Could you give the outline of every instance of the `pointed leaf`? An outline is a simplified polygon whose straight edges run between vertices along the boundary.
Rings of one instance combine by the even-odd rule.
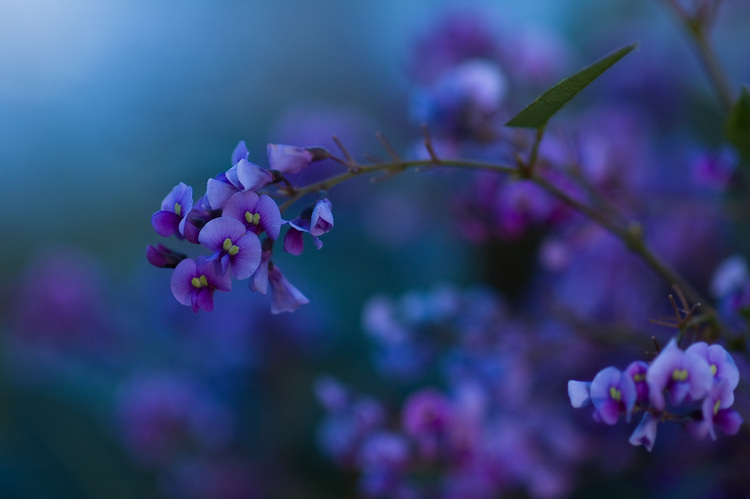
[[[726,135],[730,142],[736,147],[747,163],[750,163],[750,94],[747,87],[743,87],[736,102],[730,111],[727,121],[726,128]]]
[[[549,119],[577,94],[588,85],[635,48],[638,44],[632,44],[616,51],[574,74],[562,80],[541,95],[522,111],[504,125],[511,127],[519,127],[540,129],[544,128]]]

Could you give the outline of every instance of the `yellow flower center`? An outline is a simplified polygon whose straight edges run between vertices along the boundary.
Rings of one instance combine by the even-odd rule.
[[[716,376],[717,370],[717,366],[715,364],[711,364],[710,367],[711,372],[713,376]]]
[[[688,371],[685,369],[675,369],[672,374],[672,379],[676,381],[685,382],[688,378]]]
[[[181,216],[182,207],[181,207],[180,203],[175,202],[174,209],[175,214],[179,216]]]
[[[719,412],[721,404],[721,400],[717,400],[713,408],[713,414],[715,415]]]
[[[259,213],[251,213],[248,211],[246,211],[245,216],[245,218],[248,224],[258,225],[260,220],[260,216]]]
[[[611,398],[614,400],[619,402],[621,399],[621,392],[617,389],[614,387],[610,387],[609,393]]]
[[[238,246],[234,245],[231,239],[232,238],[226,238],[224,242],[222,247],[224,251],[226,251],[229,255],[233,256],[237,254],[238,253],[240,248]]]
[[[201,275],[200,277],[195,277],[191,279],[191,284],[197,289],[199,289],[203,287],[207,287],[208,285],[207,279],[205,275]]]

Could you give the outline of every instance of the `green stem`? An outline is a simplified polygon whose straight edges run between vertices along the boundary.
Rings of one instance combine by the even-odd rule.
[[[732,107],[734,99],[730,84],[725,72],[721,66],[714,49],[707,38],[705,27],[710,20],[692,16],[675,0],[665,0],[680,21],[686,29],[691,37],[696,48],[699,59],[714,89],[722,107],[725,111],[729,111]]]

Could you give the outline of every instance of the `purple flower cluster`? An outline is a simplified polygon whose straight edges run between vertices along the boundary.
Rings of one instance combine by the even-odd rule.
[[[664,421],[673,421],[684,424],[688,431],[697,438],[708,436],[716,440],[716,426],[729,435],[737,434],[743,419],[735,410],[730,408],[734,402],[734,391],[739,382],[739,371],[732,357],[721,345],[702,342],[694,343],[685,350],[679,348],[675,340],[671,340],[650,364],[642,361],[634,361],[623,371],[611,366],[601,369],[590,382],[572,380],[568,382],[568,393],[572,407],[578,408],[594,406],[593,418],[597,421],[613,426],[623,414],[628,422],[633,414],[643,411],[644,415],[630,438],[630,444],[645,446],[650,452],[654,445],[658,423]]]
[[[289,224],[283,243],[284,250],[295,255],[301,254],[303,247],[303,233],[310,233],[317,248],[323,246],[319,238],[333,227],[332,204],[322,191],[317,202],[292,221],[283,220],[278,204],[262,189],[285,179],[285,175],[296,174],[314,161],[327,157],[327,153],[322,149],[273,144],[268,145],[269,170],[250,162],[246,145],[242,140],[232,152],[232,168],[208,180],[205,195],[194,204],[192,187],[180,183],[162,200],[161,209],[152,216],[152,225],[158,234],[165,237],[173,236],[201,246],[211,253],[192,259],[161,244],[147,246],[147,257],[150,263],[158,267],[175,269],[171,281],[172,293],[179,303],[191,307],[194,312],[202,309],[210,312],[214,308],[213,296],[216,291],[231,291],[232,279],[249,280],[251,290],[266,294],[270,286],[272,313],[291,311],[308,302],[307,298],[287,280],[272,259],[274,242],[279,238],[282,225]]]
[[[401,497],[492,498],[522,489],[530,497],[563,497],[575,485],[574,469],[586,455],[587,437],[571,425],[562,407],[556,407],[550,388],[555,386],[555,370],[534,370],[531,363],[552,359],[534,345],[552,340],[518,322],[509,313],[499,296],[484,289],[459,291],[445,285],[428,292],[410,292],[398,299],[375,297],[364,310],[364,327],[376,345],[376,364],[385,380],[409,384],[410,390],[397,401],[386,402],[370,396],[356,394],[329,377],[318,383],[318,396],[329,415],[320,427],[321,446],[340,467],[359,471],[359,488],[366,497]]]

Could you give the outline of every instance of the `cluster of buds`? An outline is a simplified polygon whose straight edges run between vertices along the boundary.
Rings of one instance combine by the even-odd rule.
[[[721,345],[697,342],[682,351],[673,338],[649,365],[643,361],[634,361],[623,372],[614,367],[607,367],[598,372],[591,382],[572,380],[568,382],[568,393],[573,408],[594,406],[593,416],[596,421],[611,425],[616,424],[620,414],[624,414],[628,423],[633,414],[644,411],[643,417],[628,441],[634,445],[644,445],[650,452],[654,445],[658,422],[673,421],[684,424],[688,431],[696,438],[704,438],[708,435],[715,440],[717,426],[730,435],[737,434],[743,419],[735,410],[730,408],[734,402],[734,391],[739,382],[739,371],[732,357]]]
[[[308,302],[307,298],[287,280],[272,260],[273,245],[280,235],[282,226],[288,224],[283,245],[285,251],[298,256],[303,250],[303,233],[310,233],[317,248],[323,246],[319,238],[333,227],[332,206],[325,193],[321,192],[315,205],[305,209],[300,216],[290,221],[282,219],[281,212],[275,200],[262,190],[266,187],[286,180],[285,176],[297,173],[315,161],[327,157],[323,149],[268,144],[269,170],[251,162],[245,143],[241,141],[233,151],[231,168],[208,181],[205,195],[194,204],[192,187],[181,182],[163,199],[160,210],[152,215],[152,225],[159,235],[184,240],[203,247],[211,253],[194,259],[160,245],[147,247],[147,257],[150,263],[158,267],[175,269],[171,281],[172,293],[180,304],[191,306],[194,313],[201,309],[210,311],[214,308],[213,296],[215,291],[231,291],[232,277],[238,280],[249,279],[250,290],[266,294],[270,287],[273,313],[291,311]]]

